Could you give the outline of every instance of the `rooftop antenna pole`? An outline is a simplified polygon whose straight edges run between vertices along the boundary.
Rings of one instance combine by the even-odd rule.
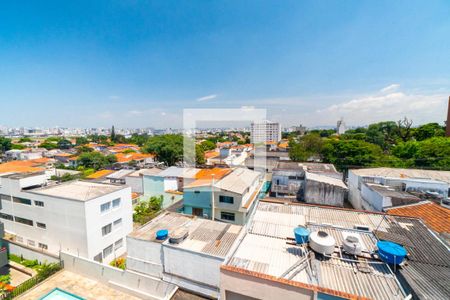
[[[212,198],[211,202],[212,201],[211,205],[212,209],[212,213],[211,214],[213,222],[215,218],[215,207],[214,190],[214,174],[212,174],[212,185],[211,189],[212,195],[211,200]]]

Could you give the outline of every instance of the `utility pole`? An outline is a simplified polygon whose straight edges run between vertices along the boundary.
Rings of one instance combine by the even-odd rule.
[[[215,205],[214,188],[214,174],[212,174],[212,185],[211,189],[212,195],[211,200],[212,198],[211,202],[212,201],[211,205],[212,211],[211,215],[213,222],[215,218]]]

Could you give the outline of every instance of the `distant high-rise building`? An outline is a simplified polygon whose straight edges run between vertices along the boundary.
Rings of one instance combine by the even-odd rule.
[[[282,136],[281,133],[281,127],[279,123],[266,120],[261,122],[255,122],[251,124],[251,142],[254,143],[272,142],[276,142],[280,141]]]
[[[446,136],[449,137],[450,137],[450,96],[449,98],[448,107],[448,111],[446,123]]]
[[[346,132],[346,125],[342,117],[339,121],[338,119],[336,131],[338,135],[343,134]]]

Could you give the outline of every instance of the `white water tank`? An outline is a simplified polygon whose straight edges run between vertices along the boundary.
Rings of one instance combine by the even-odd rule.
[[[311,233],[309,238],[310,242],[310,247],[316,252],[321,254],[330,255],[334,252],[335,244],[335,239],[325,231],[318,231]]]
[[[354,255],[360,255],[362,251],[362,246],[360,241],[358,237],[353,235],[349,235],[344,239],[343,244],[343,248],[346,253]]]

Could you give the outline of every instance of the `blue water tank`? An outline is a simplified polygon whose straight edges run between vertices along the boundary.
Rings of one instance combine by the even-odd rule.
[[[294,233],[295,239],[297,244],[302,244],[307,243],[309,238],[310,232],[308,229],[302,226],[300,226],[294,229]]]
[[[158,230],[156,233],[156,239],[159,240],[163,240],[167,239],[168,235],[168,230],[166,229],[161,229],[163,230]]]
[[[378,249],[378,253],[381,259],[385,262],[392,265],[397,265],[403,262],[407,254],[407,253],[404,247],[400,245],[393,242],[387,241],[378,241],[377,244]]]

